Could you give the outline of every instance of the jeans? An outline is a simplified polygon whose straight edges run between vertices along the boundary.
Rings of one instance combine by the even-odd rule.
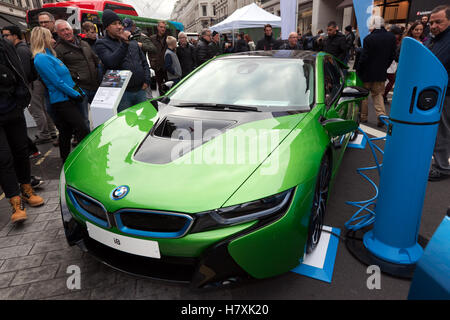
[[[25,118],[23,112],[20,108],[16,108],[5,114],[0,114],[0,184],[7,198],[11,198],[20,194],[19,184],[29,184],[31,180],[31,170],[29,156],[27,130]]]
[[[145,90],[140,90],[136,92],[126,91],[125,91],[121,101],[117,109],[117,113],[121,112],[133,106],[143,102],[147,101],[147,95]]]

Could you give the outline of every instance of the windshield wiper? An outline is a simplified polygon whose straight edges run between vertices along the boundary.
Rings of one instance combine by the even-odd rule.
[[[193,107],[196,109],[225,110],[232,110],[245,111],[260,112],[257,107],[240,105],[223,104],[207,103],[182,103],[175,105],[178,107]]]

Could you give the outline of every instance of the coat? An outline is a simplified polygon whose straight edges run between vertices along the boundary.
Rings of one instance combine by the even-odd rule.
[[[396,39],[393,33],[387,31],[383,28],[379,29],[376,29],[364,39],[362,52],[358,64],[356,67],[357,72],[363,82],[384,82],[387,78],[387,70],[395,59],[397,46],[396,43]]]
[[[322,44],[319,40],[319,50],[322,51],[322,50],[330,54],[331,54],[338,59],[342,61],[345,61],[349,48],[348,47],[346,38],[341,32],[337,32],[334,36],[328,36],[324,41],[323,39]]]
[[[107,34],[105,38],[97,40],[96,47],[97,54],[103,63],[106,70],[130,70],[133,74],[128,84],[127,91],[131,91],[135,92],[141,90],[144,83],[150,86],[150,69],[146,57],[136,41],[130,41],[128,44],[126,43],[112,38]]]
[[[50,99],[50,103],[53,104],[70,100],[70,98],[76,98],[81,95],[74,88],[75,84],[73,80],[70,72],[66,66],[57,58],[53,55],[49,49],[46,49],[46,54],[40,53],[36,54],[34,61],[36,69],[38,72],[48,91]]]
[[[15,50],[13,45],[6,40],[0,39],[0,64],[7,68],[14,76],[16,83],[12,88],[11,93],[2,92],[6,89],[3,85],[0,89],[0,113],[5,113],[10,111],[17,107],[22,108],[22,109],[28,106],[31,98],[30,89],[27,82],[27,78],[23,70],[21,61]]]
[[[440,61],[446,69],[450,78],[450,26],[447,29],[428,41],[426,44],[427,46]],[[446,96],[450,96],[450,80],[447,89]]]
[[[58,57],[66,66],[69,70],[72,76],[72,78],[81,88],[92,91],[96,91],[100,85],[99,80],[98,71],[99,59],[88,43],[79,39],[75,39],[75,43],[73,43],[60,39],[55,48]]]
[[[197,62],[199,66],[212,58],[213,58],[212,52],[207,41],[202,38],[202,39],[199,40],[197,47]]]
[[[257,42],[256,49],[258,51],[262,50],[266,51],[273,50],[277,50],[279,46],[279,44],[272,36],[270,37],[265,36],[265,37]]]
[[[187,75],[195,69],[197,65],[196,56],[196,50],[194,46],[188,43],[186,47],[178,46],[176,52],[180,63],[182,68],[182,77],[185,77]]]
[[[163,70],[165,70],[164,67],[165,62],[164,59],[167,48],[167,43],[166,41],[167,37],[166,35],[162,37],[161,37],[157,34],[150,36],[150,39],[156,49],[154,52],[149,51],[149,56],[150,64],[153,70],[157,72]]]

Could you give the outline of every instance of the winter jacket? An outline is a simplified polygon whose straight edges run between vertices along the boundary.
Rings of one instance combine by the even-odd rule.
[[[291,47],[291,46],[288,42],[283,44],[279,47],[279,50],[303,50],[303,49],[300,43],[295,43],[297,44],[293,47]]]
[[[50,103],[53,104],[70,100],[70,98],[76,98],[80,96],[80,93],[73,89],[76,83],[72,79],[70,72],[63,62],[54,56],[50,50],[46,48],[46,54],[42,53],[36,54],[34,61],[35,67],[38,72],[48,91],[50,99]]]
[[[396,43],[396,39],[393,33],[387,31],[383,28],[379,29],[376,29],[364,39],[362,52],[356,69],[363,82],[384,82],[387,78],[387,70],[395,59],[397,46]]]
[[[56,45],[55,49],[57,56],[66,66],[69,70],[72,76],[72,78],[81,88],[92,91],[96,91],[99,86],[98,68],[99,62],[98,58],[87,42],[81,40],[75,37],[75,42],[73,43],[61,39]]]
[[[133,34],[133,39],[139,43],[143,43],[141,49],[143,50],[144,54],[148,55],[150,61],[150,56],[157,53],[157,49],[151,40],[148,36],[144,34],[137,28],[136,32],[134,33]]]
[[[339,60],[344,61],[347,55],[349,49],[347,45],[346,37],[340,32],[337,32],[334,36],[330,36],[326,37],[323,41],[318,40],[319,51],[324,51],[331,54]]]
[[[271,36],[270,37],[266,36],[264,36],[264,38],[258,41],[256,46],[256,50],[258,51],[262,50],[267,51],[273,50],[277,50],[280,44]]]
[[[209,48],[213,57],[220,55],[224,52],[223,51],[219,43],[214,43],[216,42],[212,41],[209,44]]]
[[[149,60],[150,58],[150,64],[153,70],[157,72],[163,70],[164,70],[164,63],[165,53],[167,49],[167,41],[166,43],[167,36],[165,35],[162,37],[157,34],[150,36],[150,39],[156,49],[156,51],[152,52],[154,53],[150,52]]]
[[[0,84],[0,114],[9,112],[10,111],[17,107],[22,108],[22,109],[28,106],[31,98],[30,89],[28,85],[26,76],[23,70],[21,61],[15,50],[13,45],[4,39],[0,39],[0,77],[1,75]]]
[[[194,46],[190,44],[187,44],[186,48],[181,46],[177,47],[177,55],[182,68],[182,77],[184,77],[194,70],[195,69],[197,65],[196,58],[196,51]]]
[[[243,39],[236,41],[235,50],[236,53],[242,52],[246,52],[250,51],[250,48],[246,41]]]
[[[169,49],[167,49],[165,55],[165,68],[167,71],[167,78],[169,81],[174,80],[181,79],[182,75],[182,69],[178,58],[176,54],[173,50]]]
[[[438,59],[439,59],[446,69],[450,78],[450,26],[445,31],[430,39],[426,44],[429,49],[433,52]],[[450,80],[447,87],[446,96],[450,96]]]
[[[201,38],[198,43],[197,48],[197,61],[198,65],[200,65],[213,58],[212,52],[207,41],[202,38]]]
[[[146,57],[136,41],[130,41],[126,43],[112,38],[107,34],[105,38],[97,40],[96,49],[97,54],[103,63],[106,70],[129,70],[133,73],[127,88],[127,91],[137,92],[137,91],[141,90],[144,83],[150,86],[150,69]]]

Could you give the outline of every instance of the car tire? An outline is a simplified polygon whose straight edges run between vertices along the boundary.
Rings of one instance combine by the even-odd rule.
[[[306,246],[306,253],[308,254],[312,252],[317,246],[320,240],[323,225],[327,202],[328,196],[329,186],[331,175],[331,162],[329,158],[328,154],[325,154],[321,164],[317,178],[312,207],[309,222],[307,243]]]

